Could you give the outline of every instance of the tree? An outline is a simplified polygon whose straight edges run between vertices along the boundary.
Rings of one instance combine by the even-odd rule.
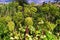
[[[27,4],[27,0],[14,0],[20,4],[18,5],[22,5],[23,7],[24,3]]]

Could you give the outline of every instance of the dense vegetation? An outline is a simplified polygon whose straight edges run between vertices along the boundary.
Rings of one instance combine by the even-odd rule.
[[[22,6],[17,2],[12,2],[14,3],[10,3],[5,5],[0,5],[0,40],[60,40],[60,7],[58,7],[55,5],[50,3],[41,5],[37,5],[37,6],[34,4],[33,3],[29,5],[28,4],[24,4],[24,7]]]

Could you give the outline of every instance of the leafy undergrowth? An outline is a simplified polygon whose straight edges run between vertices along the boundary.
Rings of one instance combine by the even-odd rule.
[[[46,4],[39,6],[33,6],[33,4],[27,5],[29,4],[24,4],[24,7],[20,5],[18,4],[20,3],[14,2],[12,3],[11,3],[4,5],[0,5],[0,40],[60,40],[60,7],[55,6],[57,5],[51,4]]]

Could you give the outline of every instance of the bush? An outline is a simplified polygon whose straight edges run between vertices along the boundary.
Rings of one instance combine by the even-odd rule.
[[[60,7],[57,7],[56,5],[49,3],[51,4],[37,5],[37,6],[34,4],[24,4],[24,6],[19,5],[19,3],[17,2],[12,2],[14,3],[10,3],[5,5],[0,5],[0,14],[1,12],[0,17],[0,40],[59,40],[60,38]]]

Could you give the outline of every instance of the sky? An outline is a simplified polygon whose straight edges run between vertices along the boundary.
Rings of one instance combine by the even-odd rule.
[[[53,0],[26,0],[29,2],[27,3],[32,3],[33,2],[37,4],[39,4],[45,2],[50,2],[48,1],[53,2],[55,1]]]
[[[55,1],[53,0],[26,0],[29,2],[27,3],[32,3],[33,2],[37,4],[39,4],[45,2],[50,2],[48,1],[53,2]],[[11,1],[12,0],[0,0],[0,3],[7,3]]]
[[[0,3],[5,3],[3,4],[11,2],[11,0],[0,0]]]

